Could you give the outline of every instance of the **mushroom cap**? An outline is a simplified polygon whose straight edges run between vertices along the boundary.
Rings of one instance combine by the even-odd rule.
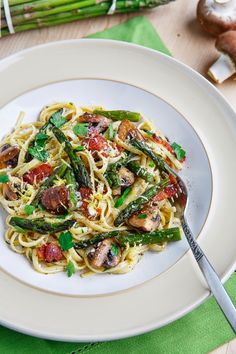
[[[197,17],[199,22],[206,31],[211,34],[217,36],[222,33],[231,30],[236,30],[236,0],[230,0],[222,2],[218,0],[200,0],[197,7]]]
[[[217,50],[223,53],[228,55],[236,65],[236,31],[227,31],[219,36],[216,41],[215,45]]]

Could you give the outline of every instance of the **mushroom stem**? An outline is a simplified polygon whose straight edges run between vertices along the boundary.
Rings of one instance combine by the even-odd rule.
[[[236,67],[234,63],[231,59],[229,55],[225,54],[221,54],[217,61],[210,67],[208,71],[208,75],[217,83],[221,83],[233,75],[236,71]]]

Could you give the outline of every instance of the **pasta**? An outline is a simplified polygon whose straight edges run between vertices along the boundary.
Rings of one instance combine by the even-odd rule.
[[[176,179],[150,157],[146,149],[177,171],[181,169],[185,158],[185,151],[176,143],[171,145],[161,132],[154,132],[154,127],[138,113],[126,111],[105,111],[101,107],[79,108],[72,103],[55,103],[42,109],[38,121],[29,124],[23,123],[24,114],[20,114],[13,132],[6,136],[0,144],[0,203],[9,215],[6,220],[7,228],[4,238],[12,250],[26,257],[36,271],[47,274],[67,271],[68,277],[78,271],[83,277],[98,273],[122,274],[131,271],[140,260],[146,251],[160,252],[164,250],[168,241],[180,239],[180,221],[177,217],[173,199],[177,191]]]

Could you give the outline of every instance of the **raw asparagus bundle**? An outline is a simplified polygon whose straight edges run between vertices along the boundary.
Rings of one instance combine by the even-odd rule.
[[[19,32],[34,29],[52,26],[65,23],[97,16],[106,15],[108,12],[112,4],[112,0],[32,0],[8,0],[13,27],[15,32]],[[114,13],[126,13],[141,10],[139,9],[151,8],[166,4],[174,0],[131,0],[127,1],[121,0],[117,0]],[[9,35],[9,33],[3,5],[1,5],[1,36]]]

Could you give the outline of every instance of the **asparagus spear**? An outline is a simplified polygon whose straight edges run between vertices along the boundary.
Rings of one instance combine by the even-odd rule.
[[[16,228],[20,228],[21,230],[26,232],[31,231],[37,232],[41,234],[48,233],[56,233],[62,231],[68,230],[69,229],[74,225],[76,221],[74,220],[67,220],[63,222],[46,222],[44,218],[31,219],[31,220],[23,218],[17,217],[11,217],[10,221],[9,222],[10,225]]]
[[[137,162],[133,161],[132,161],[127,164],[128,169],[138,176],[139,177],[143,179],[147,182],[153,182],[154,176],[145,169],[146,168],[140,167],[140,166]]]
[[[166,186],[168,185],[169,181],[169,179],[165,179],[155,186],[151,187],[147,190],[135,200],[129,203],[127,207],[121,211],[116,219],[115,218],[114,224],[117,228],[119,226],[128,219],[131,215],[140,210],[141,210],[144,205],[149,201],[161,190]]]
[[[31,205],[36,206],[39,204],[42,194],[46,189],[52,186],[56,178],[63,178],[67,168],[67,165],[63,163],[61,165],[54,169],[54,170],[51,176],[50,176],[44,181],[34,199],[31,204]]]
[[[55,127],[54,126],[53,131],[53,132],[58,141],[62,144],[65,144],[65,151],[70,159],[71,163],[75,176],[76,179],[78,183],[83,185],[87,187],[91,187],[91,183],[90,178],[88,172],[85,167],[83,162],[75,153],[70,143],[64,134],[61,130]]]
[[[83,3],[85,2],[89,4],[85,6],[91,6],[91,5],[96,3],[95,0],[77,1],[79,0],[50,0],[50,2],[47,0],[39,0],[35,1],[29,0],[29,2],[23,1],[23,3],[18,5],[10,6],[10,12],[12,16],[14,16],[20,14],[25,14],[35,12],[39,10],[46,10],[46,11],[61,5],[66,5],[67,3],[71,3],[78,2]],[[2,19],[4,16],[4,10],[2,10]]]
[[[137,140],[138,139],[133,138],[131,141],[131,144],[136,148],[143,152],[144,154],[152,159],[159,169],[163,171],[168,173],[173,174],[173,172],[172,170],[166,162],[151,149],[145,142]]]
[[[157,244],[155,243],[175,241],[181,240],[181,233],[179,227],[175,227],[169,229],[157,230],[150,233],[129,233],[126,231],[119,231],[117,230],[105,233],[97,234],[93,238],[75,243],[74,246],[75,249],[84,249],[88,247],[96,244],[104,240],[104,239],[111,238],[115,237],[121,246],[128,244],[132,247],[136,245]]]
[[[24,31],[31,29],[54,26],[60,24],[82,19],[103,15],[106,15],[110,7],[110,2],[106,2],[108,3],[103,3],[92,6],[87,7],[83,9],[73,10],[66,12],[45,17],[46,18],[38,18],[29,23],[26,23],[25,20],[19,25],[15,25],[14,28],[15,32],[19,32]],[[115,13],[127,13],[131,12],[136,11],[141,8],[148,8],[155,7],[161,5],[166,4],[174,0],[147,0],[144,2],[140,0],[127,2],[128,1],[120,1],[118,0]],[[6,26],[1,33],[2,36],[8,35],[9,31]],[[19,0],[19,4],[26,2]]]
[[[77,184],[73,170],[71,168],[67,168],[66,174],[65,175],[65,179],[66,179],[69,190],[70,200],[72,204],[72,208],[70,209],[75,209],[77,205],[78,199],[76,194]]]
[[[149,233],[134,233],[136,234],[131,233],[126,235],[121,235],[117,238],[119,243],[121,246],[125,246],[127,243],[131,247],[142,245],[154,244],[162,242],[166,242],[175,241],[181,240],[181,235],[180,228],[176,227],[174,228],[159,230]]]
[[[124,120],[127,119],[134,122],[138,122],[143,117],[139,114],[141,113],[127,111],[125,110],[114,110],[110,111],[98,110],[94,110],[93,113],[101,115],[111,119],[114,121]]]
[[[115,237],[119,235],[120,233],[120,231],[119,230],[115,230],[110,232],[98,234],[93,237],[93,238],[86,240],[81,241],[76,243],[74,243],[74,248],[77,249],[83,249],[98,243],[104,240],[105,239]]]

